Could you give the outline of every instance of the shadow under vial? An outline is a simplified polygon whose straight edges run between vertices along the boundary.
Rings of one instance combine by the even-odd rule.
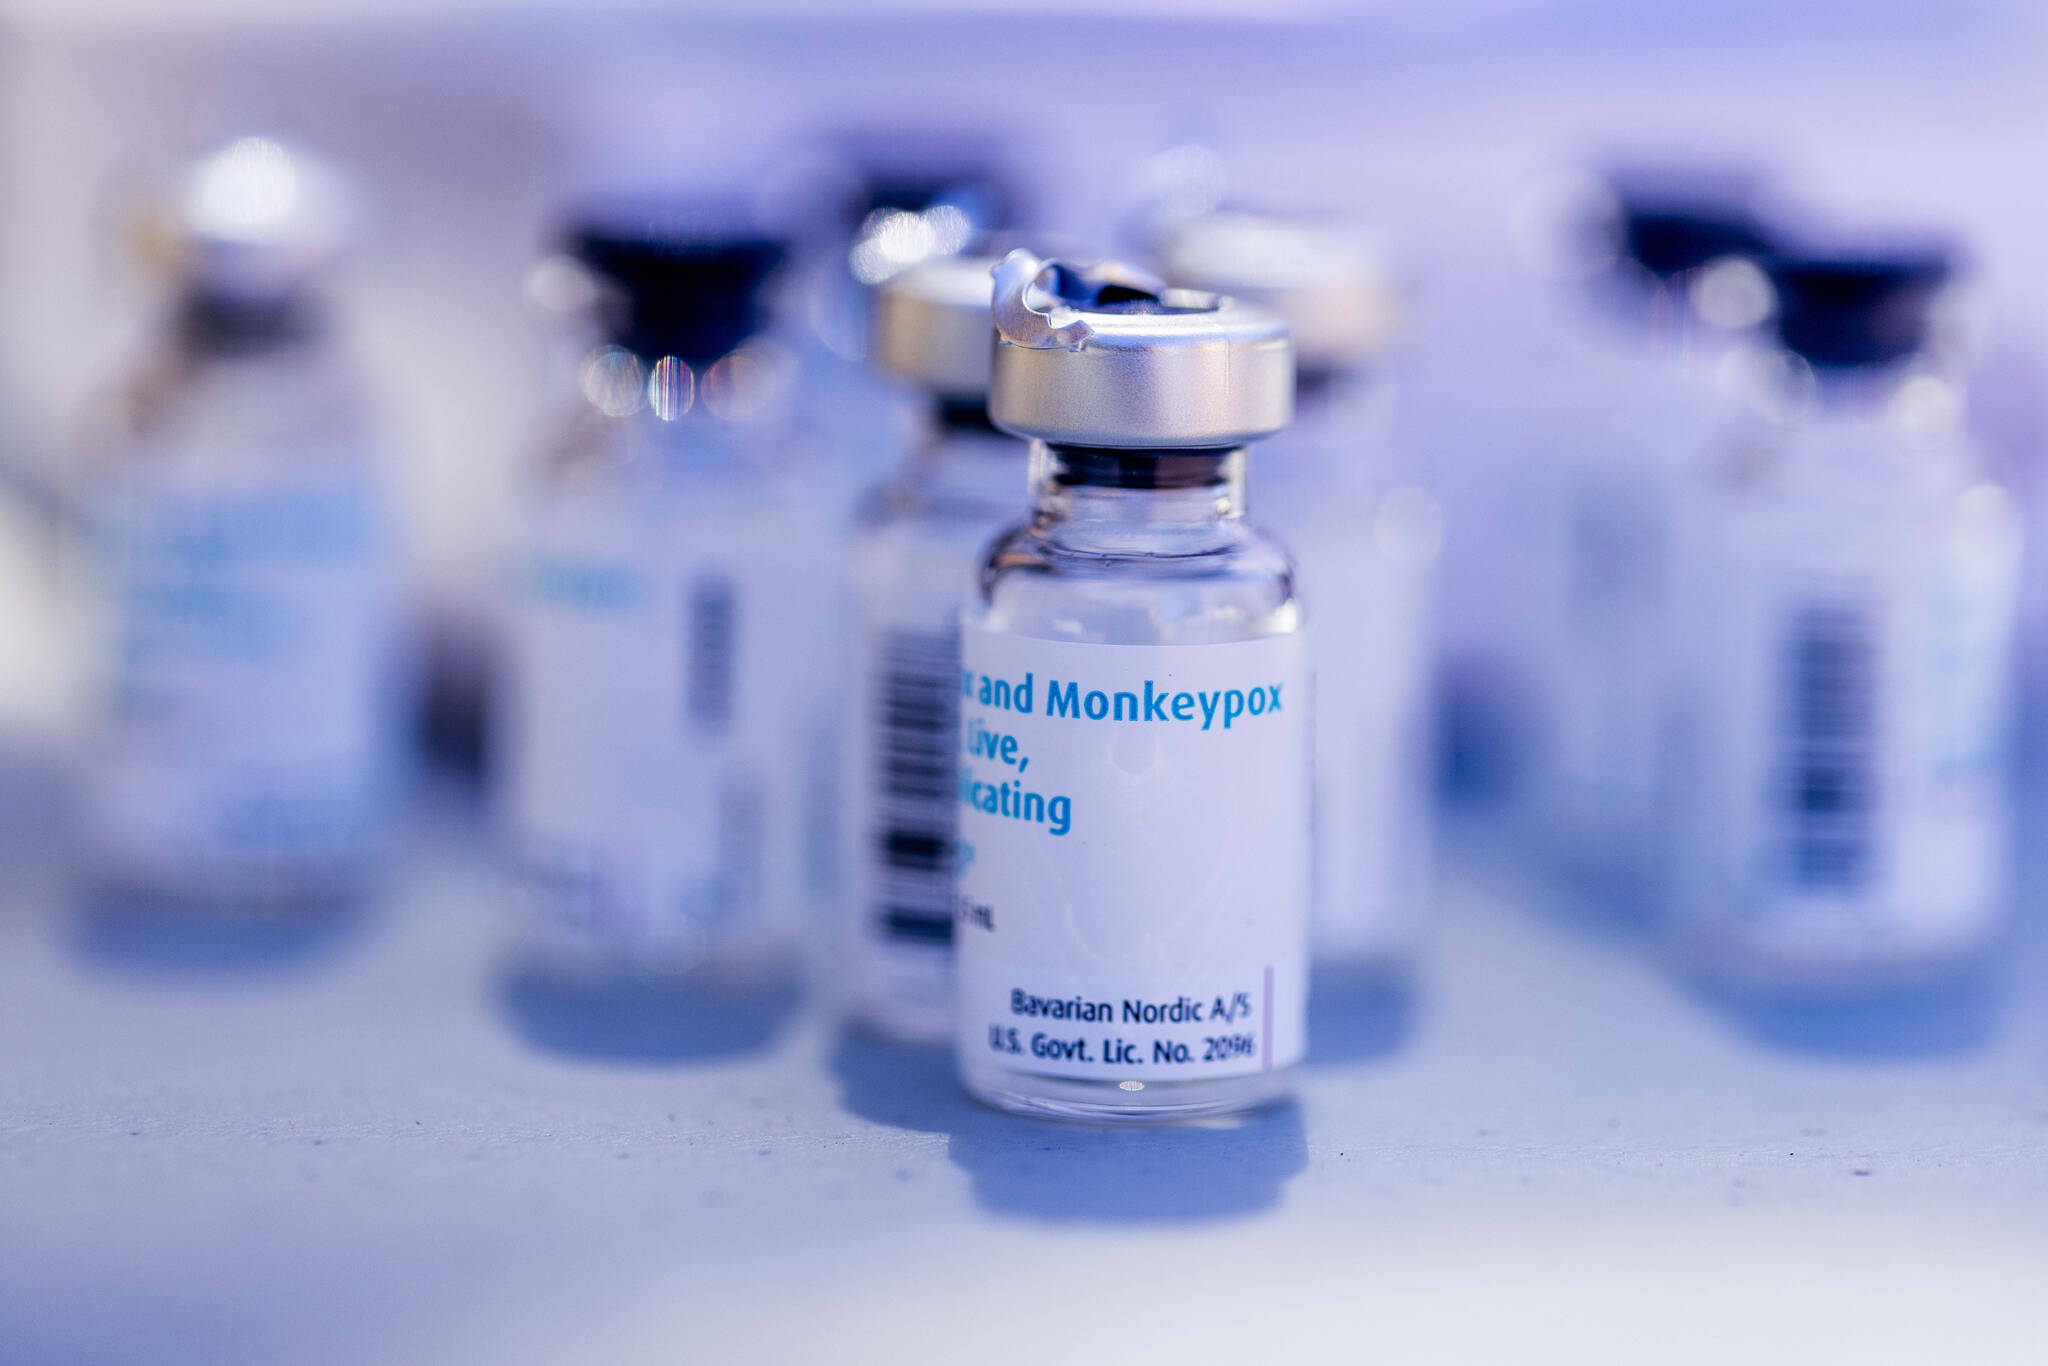
[[[1959,1058],[1982,1050],[1995,1039],[2001,1016],[1999,987],[1993,972],[1981,969],[1940,981],[1885,990],[1800,993],[1744,991],[1704,986],[1697,991],[1708,1006],[1757,1043],[1782,1051],[1850,1060],[1874,1061]]]
[[[1306,1166],[1306,1141],[1300,1110],[1292,1100],[1248,1115],[1167,1126],[1102,1127],[1019,1117],[984,1107],[967,1096],[955,1076],[951,1048],[894,1044],[857,1031],[846,1031],[839,1040],[831,1062],[847,1110],[865,1119],[902,1129],[948,1135],[950,1159],[970,1176],[976,1201],[991,1212],[1049,1221],[1174,1223],[1245,1216],[1275,1206],[1286,1183]]]
[[[498,1004],[516,1033],[530,1046],[548,1052],[587,1060],[656,1065],[715,1060],[762,1051],[772,1046],[801,1004],[801,975],[795,964],[780,964],[739,975],[706,972],[656,976],[621,967],[556,962],[540,955],[524,955],[506,962],[497,981]]]
[[[1417,997],[1411,974],[1393,966],[1332,967],[1320,965],[1313,970],[1309,1000],[1307,1067],[1316,1068],[1354,1064],[1388,1057],[1406,1046],[1413,1029]]]
[[[367,898],[357,898],[261,911],[157,900],[135,895],[81,895],[76,898],[71,937],[77,956],[88,965],[138,974],[206,976],[245,973],[273,973],[308,969],[331,959],[360,937],[373,914]]]

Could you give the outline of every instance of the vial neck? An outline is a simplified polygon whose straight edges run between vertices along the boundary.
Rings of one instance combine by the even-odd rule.
[[[1300,364],[1297,369],[1295,392],[1296,408],[1319,412],[1342,405],[1367,384],[1366,372],[1362,367],[1351,369]]]
[[[988,415],[986,399],[934,398],[930,406],[929,426],[944,439],[961,441],[964,445],[983,438],[1006,441],[1014,441],[993,424]]]
[[[1326,423],[1342,423],[1359,431],[1377,428],[1385,423],[1391,408],[1393,384],[1385,368],[1362,363],[1351,368],[1304,368],[1298,372],[1295,395],[1295,423],[1310,426]]]
[[[1114,450],[1059,446],[1035,441],[1032,448],[1032,482],[1035,522],[1042,535],[1069,548],[1104,553],[1198,553],[1231,543],[1240,536],[1244,497],[1245,450]]]
[[[1015,514],[1019,501],[1018,481],[1024,462],[1026,443],[989,423],[985,404],[945,403],[934,403],[927,416],[921,438],[898,478],[892,481],[888,496],[910,499],[908,506],[981,518]]]
[[[233,360],[272,355],[301,348],[319,339],[321,328],[319,308],[303,291],[243,296],[194,287],[188,288],[176,302],[171,326],[178,345],[187,355],[204,360]]]

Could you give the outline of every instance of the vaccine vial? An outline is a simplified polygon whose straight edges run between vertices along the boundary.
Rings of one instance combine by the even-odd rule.
[[[928,127],[840,127],[813,143],[754,197],[759,210],[788,227],[793,251],[780,292],[796,343],[795,420],[799,441],[813,456],[801,493],[823,526],[809,546],[791,545],[791,553],[813,552],[812,596],[839,609],[846,603],[815,586],[829,584],[837,594],[850,563],[848,537],[875,485],[891,480],[906,448],[920,440],[926,405],[873,363],[874,301],[878,290],[907,269],[959,255],[983,235],[1006,225],[1018,199],[1005,139],[975,130]],[[851,871],[842,855],[853,814],[841,807],[846,769],[858,760],[841,729],[846,691],[820,674],[814,733],[806,749],[815,762],[807,820],[813,835],[807,859],[811,901],[829,918],[861,892],[846,881]],[[842,615],[821,624],[821,638],[839,649],[849,624]]]
[[[2008,494],[1986,475],[1964,432],[1962,395],[1938,340],[1949,253],[1929,246],[1790,255],[1773,264],[1779,349],[1761,360],[1769,440],[1727,452],[1685,531],[1681,645],[1684,798],[1673,926],[1692,963],[1704,976],[1741,989],[1863,988],[1902,985],[1967,967],[1984,951],[2005,892],[2009,674],[2021,540]]]
[[[1341,219],[1268,216],[1227,210],[1183,221],[1164,236],[1159,249],[1162,272],[1175,284],[1225,294],[1281,315],[1292,334],[1297,373],[1294,422],[1265,446],[1255,511],[1295,557],[1315,596],[1314,945],[1318,961],[1391,967],[1412,955],[1426,919],[1433,806],[1432,670],[1436,571],[1444,534],[1441,506],[1395,443],[1391,421],[1393,387],[1387,364],[1398,321],[1395,291],[1381,249],[1361,226]]]
[[[397,603],[385,471],[364,397],[329,328],[322,279],[350,238],[353,200],[340,173],[300,147],[252,135],[213,149],[186,170],[145,225],[144,240],[175,281],[170,320],[110,410],[79,471],[74,501],[83,523],[89,696],[78,779],[79,869],[87,894],[268,914],[346,902],[367,889],[381,849],[400,747],[394,681]]]
[[[990,307],[994,258],[963,254],[932,260],[903,271],[881,286],[874,299],[872,356],[879,370],[920,390],[928,404],[925,434],[901,469],[869,497],[859,516],[851,550],[852,666],[847,676],[848,787],[843,822],[848,889],[842,987],[850,1016],[891,1037],[936,1043],[950,1037],[953,1013],[954,843],[959,736],[959,622],[987,544],[1018,515],[1024,500],[1025,443],[991,425],[987,405],[993,332]]]
[[[919,424],[914,404],[878,374],[871,349],[875,292],[898,274],[922,262],[962,254],[983,236],[1010,226],[1020,198],[1006,140],[972,130],[874,127],[839,131],[816,148],[795,197],[808,209],[793,207],[785,215],[816,240],[793,265],[803,338],[797,417],[820,447],[834,452],[825,478],[835,479],[843,517],[876,482],[887,479]]]
[[[631,200],[589,206],[567,229],[567,255],[589,273],[594,334],[580,364],[578,401],[531,478],[522,543],[513,563],[510,666],[501,725],[501,805],[518,886],[539,961],[647,977],[776,966],[790,947],[803,891],[802,773],[810,671],[802,663],[818,646],[815,576],[789,546],[815,539],[790,486],[796,470],[787,440],[788,366],[764,335],[764,298],[783,251],[722,205]]]
[[[1770,291],[1758,262],[1769,246],[1744,179],[1639,175],[1614,177],[1599,230],[1610,244],[1610,262],[1577,286],[1576,379],[1564,386],[1550,451],[1537,453],[1531,467],[1547,482],[1532,519],[1546,537],[1536,573],[1537,686],[1544,717],[1532,795],[1535,832],[1547,858],[1582,886],[1644,915],[1658,898],[1669,780],[1664,761],[1666,632],[1670,622],[1675,525],[1679,500],[1716,448],[1735,438],[1744,413],[1727,391],[1724,367],[1768,314]]]
[[[1165,287],[1114,264],[1086,269],[1013,251],[996,272],[991,417],[1000,428],[1031,439],[1031,516],[989,549],[963,622],[957,880],[958,1061],[966,1089],[989,1104],[1026,1113],[1090,1120],[1161,1120],[1242,1110],[1283,1096],[1304,1050],[1309,901],[1310,681],[1302,612],[1285,552],[1244,522],[1245,446],[1286,426],[1293,397],[1292,348],[1279,318],[1224,297]]]

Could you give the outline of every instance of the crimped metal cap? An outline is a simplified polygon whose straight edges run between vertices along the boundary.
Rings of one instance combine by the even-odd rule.
[[[876,289],[871,320],[872,356],[880,369],[944,398],[981,402],[988,398],[994,333],[991,305],[996,258],[989,256],[952,256],[928,260],[898,274]]]
[[[1181,222],[1159,245],[1161,270],[1174,285],[1223,293],[1275,312],[1288,322],[1301,370],[1313,373],[1351,370],[1380,358],[1391,340],[1398,322],[1398,302],[1382,251],[1358,225],[1336,218],[1270,216],[1226,210]]]
[[[1276,315],[1225,296],[1168,288],[1150,276],[1113,262],[1083,267],[1012,251],[996,268],[993,309],[997,336],[989,408],[991,420],[1012,433],[1059,444],[1127,449],[1230,448],[1284,429],[1292,415],[1293,356],[1286,324]]]
[[[265,299],[288,294],[334,262],[355,239],[360,209],[352,184],[337,168],[302,146],[271,137],[245,136],[210,149],[196,159],[181,166],[150,195],[136,226],[144,258],[215,295]]]

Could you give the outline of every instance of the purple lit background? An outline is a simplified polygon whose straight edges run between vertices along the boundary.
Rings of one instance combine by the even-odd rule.
[[[360,173],[374,197],[373,232],[340,279],[341,315],[395,432],[415,618],[443,667],[464,668],[489,635],[516,474],[560,396],[520,287],[554,205],[590,184],[743,177],[832,126],[962,126],[1014,135],[1035,226],[1098,240],[1115,236],[1138,162],[1180,143],[1215,148],[1241,197],[1278,207],[1345,207],[1384,229],[1407,296],[1400,437],[1423,456],[1448,513],[1441,648],[1454,745],[1435,936],[1413,983],[1328,983],[1300,1103],[1237,1126],[1151,1135],[1056,1130],[981,1112],[957,1093],[945,1062],[842,1039],[821,1007],[703,1025],[689,1048],[582,1047],[590,1021],[531,1020],[498,989],[492,952],[503,907],[483,810],[463,779],[424,769],[388,894],[356,924],[274,958],[93,943],[65,918],[50,775],[74,710],[48,538],[27,500],[0,501],[0,854],[0,1361],[934,1361],[1052,1351],[1125,1360],[1303,1355],[1396,1360],[2038,1360],[2048,1336],[2048,950],[2039,923],[2041,629],[2048,590],[2030,559],[2022,641],[2023,785],[2013,932],[1994,988],[1901,1017],[1731,1019],[1687,995],[1627,934],[1578,922],[1504,831],[1519,702],[1490,690],[1516,625],[1514,469],[1545,312],[1510,229],[1519,203],[1553,174],[1612,156],[1755,164],[1792,198],[1838,217],[1952,230],[1990,313],[1973,395],[1978,433],[2042,537],[2048,428],[2048,11],[2022,3],[1633,4],[1479,0],[1035,7],[908,2],[865,17],[808,4],[153,4],[21,0],[0,10],[0,454],[21,490],[53,483],[83,411],[127,356],[150,310],[118,247],[122,182],[201,139],[257,123],[296,131]]]

